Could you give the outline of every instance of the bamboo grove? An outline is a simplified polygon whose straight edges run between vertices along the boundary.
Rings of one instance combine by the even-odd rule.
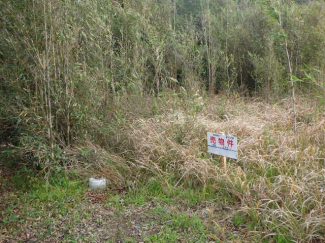
[[[26,0],[22,1],[2,0],[1,9],[0,60],[1,64],[0,89],[0,143],[10,145],[6,151],[7,155],[27,159],[43,169],[69,164],[72,159],[63,152],[65,148],[91,140],[110,149],[115,146],[112,138],[116,132],[116,121],[121,121],[125,114],[136,114],[136,110],[150,105],[150,112],[154,112],[154,99],[164,92],[185,90],[194,93],[198,90],[212,94],[238,94],[242,96],[259,96],[269,99],[284,95],[295,97],[295,92],[314,96],[324,105],[325,39],[325,6],[322,1],[300,0],[293,1],[275,0],[142,0]]]

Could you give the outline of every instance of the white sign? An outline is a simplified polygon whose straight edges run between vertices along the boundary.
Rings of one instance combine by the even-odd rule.
[[[219,155],[235,159],[237,159],[237,137],[224,135],[221,135],[208,132],[207,134],[208,152],[210,153]]]

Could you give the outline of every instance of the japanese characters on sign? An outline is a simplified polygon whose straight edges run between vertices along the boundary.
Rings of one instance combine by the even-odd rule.
[[[208,132],[207,134],[208,152],[210,153],[219,155],[235,159],[237,159],[237,137],[224,135],[216,134]]]

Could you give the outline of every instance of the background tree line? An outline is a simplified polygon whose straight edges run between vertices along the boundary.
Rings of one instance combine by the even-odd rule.
[[[325,5],[323,1],[299,0],[294,1],[274,0],[145,0],[141,1],[135,0],[26,0],[22,1],[2,0],[1,7],[0,61],[1,65],[0,90],[0,143],[10,144],[7,154],[30,159],[41,167],[51,167],[52,163],[64,163],[70,160],[62,150],[72,145],[89,139],[109,148],[114,147],[114,143],[105,137],[109,134],[117,132],[110,125],[127,113],[144,113],[148,97],[155,97],[167,90],[205,90],[211,93],[223,92],[229,94],[235,92],[245,95],[260,95],[267,98],[288,94],[294,87],[301,93],[314,95],[324,102],[325,42]],[[129,104],[137,104],[139,111]],[[155,112],[152,105],[150,112]]]

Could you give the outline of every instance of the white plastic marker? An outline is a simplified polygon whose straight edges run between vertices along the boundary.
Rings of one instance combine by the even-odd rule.
[[[237,137],[225,135],[211,133],[209,132],[208,131],[207,136],[208,152],[214,154],[222,156],[222,166],[225,170],[226,168],[226,157],[237,159]]]

